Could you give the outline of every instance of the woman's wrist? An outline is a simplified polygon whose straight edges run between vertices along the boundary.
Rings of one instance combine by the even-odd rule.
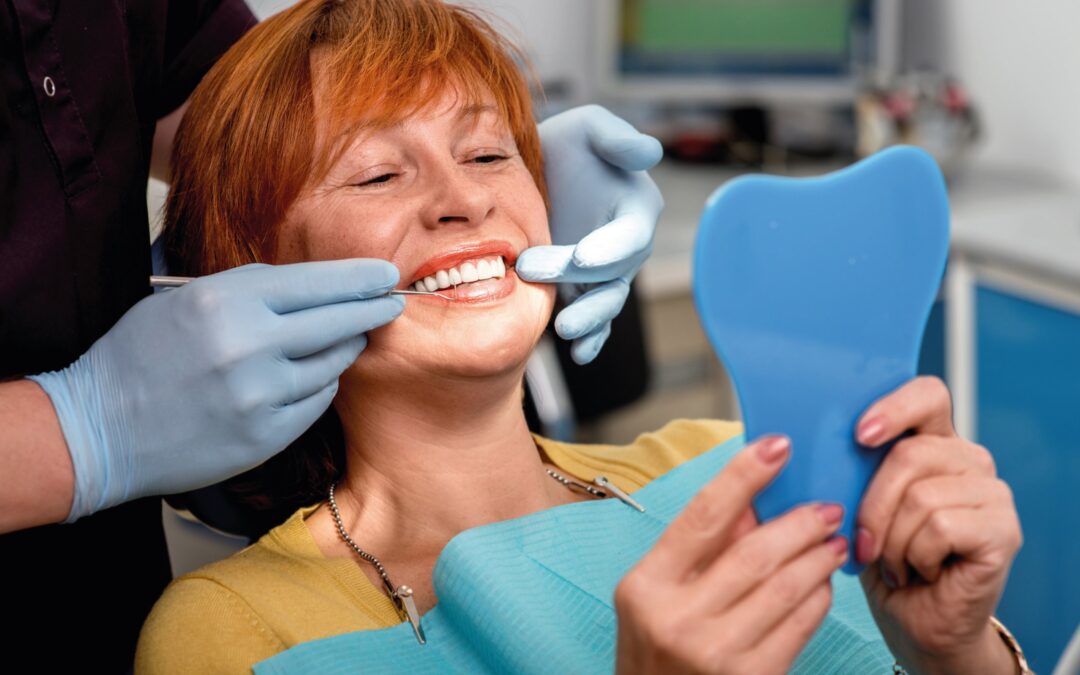
[[[962,673],[980,673],[980,675],[1024,675],[1017,654],[1003,638],[1003,634],[989,620],[979,639],[968,648],[944,655],[924,655],[916,663],[906,664],[901,660],[899,665],[904,666],[911,675],[952,675]]]

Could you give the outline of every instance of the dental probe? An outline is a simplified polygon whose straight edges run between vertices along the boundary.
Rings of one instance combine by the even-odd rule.
[[[193,280],[196,277],[170,276],[163,276],[153,275],[149,277],[151,287],[159,287],[170,288],[183,286]],[[449,301],[455,300],[450,297],[436,292],[392,289],[387,293],[390,295],[405,295],[434,296],[442,298]]]

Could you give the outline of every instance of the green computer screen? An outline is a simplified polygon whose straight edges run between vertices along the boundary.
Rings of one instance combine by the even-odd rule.
[[[805,69],[809,71],[832,71],[846,69],[850,61],[852,27],[858,13],[866,7],[860,0],[621,0],[623,67],[647,70],[723,69],[755,71],[772,68]]]

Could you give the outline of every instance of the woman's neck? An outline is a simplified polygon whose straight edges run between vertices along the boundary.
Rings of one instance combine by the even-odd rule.
[[[344,428],[347,452],[347,471],[337,490],[337,499],[349,532],[377,555],[380,549],[398,559],[433,560],[449,539],[464,529],[528,514],[576,499],[544,472],[544,461],[527,428],[521,402],[520,371],[494,379],[446,381],[445,386],[429,386],[422,395],[400,386],[344,386],[335,403]]]

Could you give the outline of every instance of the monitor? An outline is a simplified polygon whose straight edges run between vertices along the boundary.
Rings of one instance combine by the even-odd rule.
[[[893,75],[898,60],[901,23],[899,0],[597,0],[598,58],[600,93],[613,99],[752,105],[807,102],[852,103],[861,78]]]

